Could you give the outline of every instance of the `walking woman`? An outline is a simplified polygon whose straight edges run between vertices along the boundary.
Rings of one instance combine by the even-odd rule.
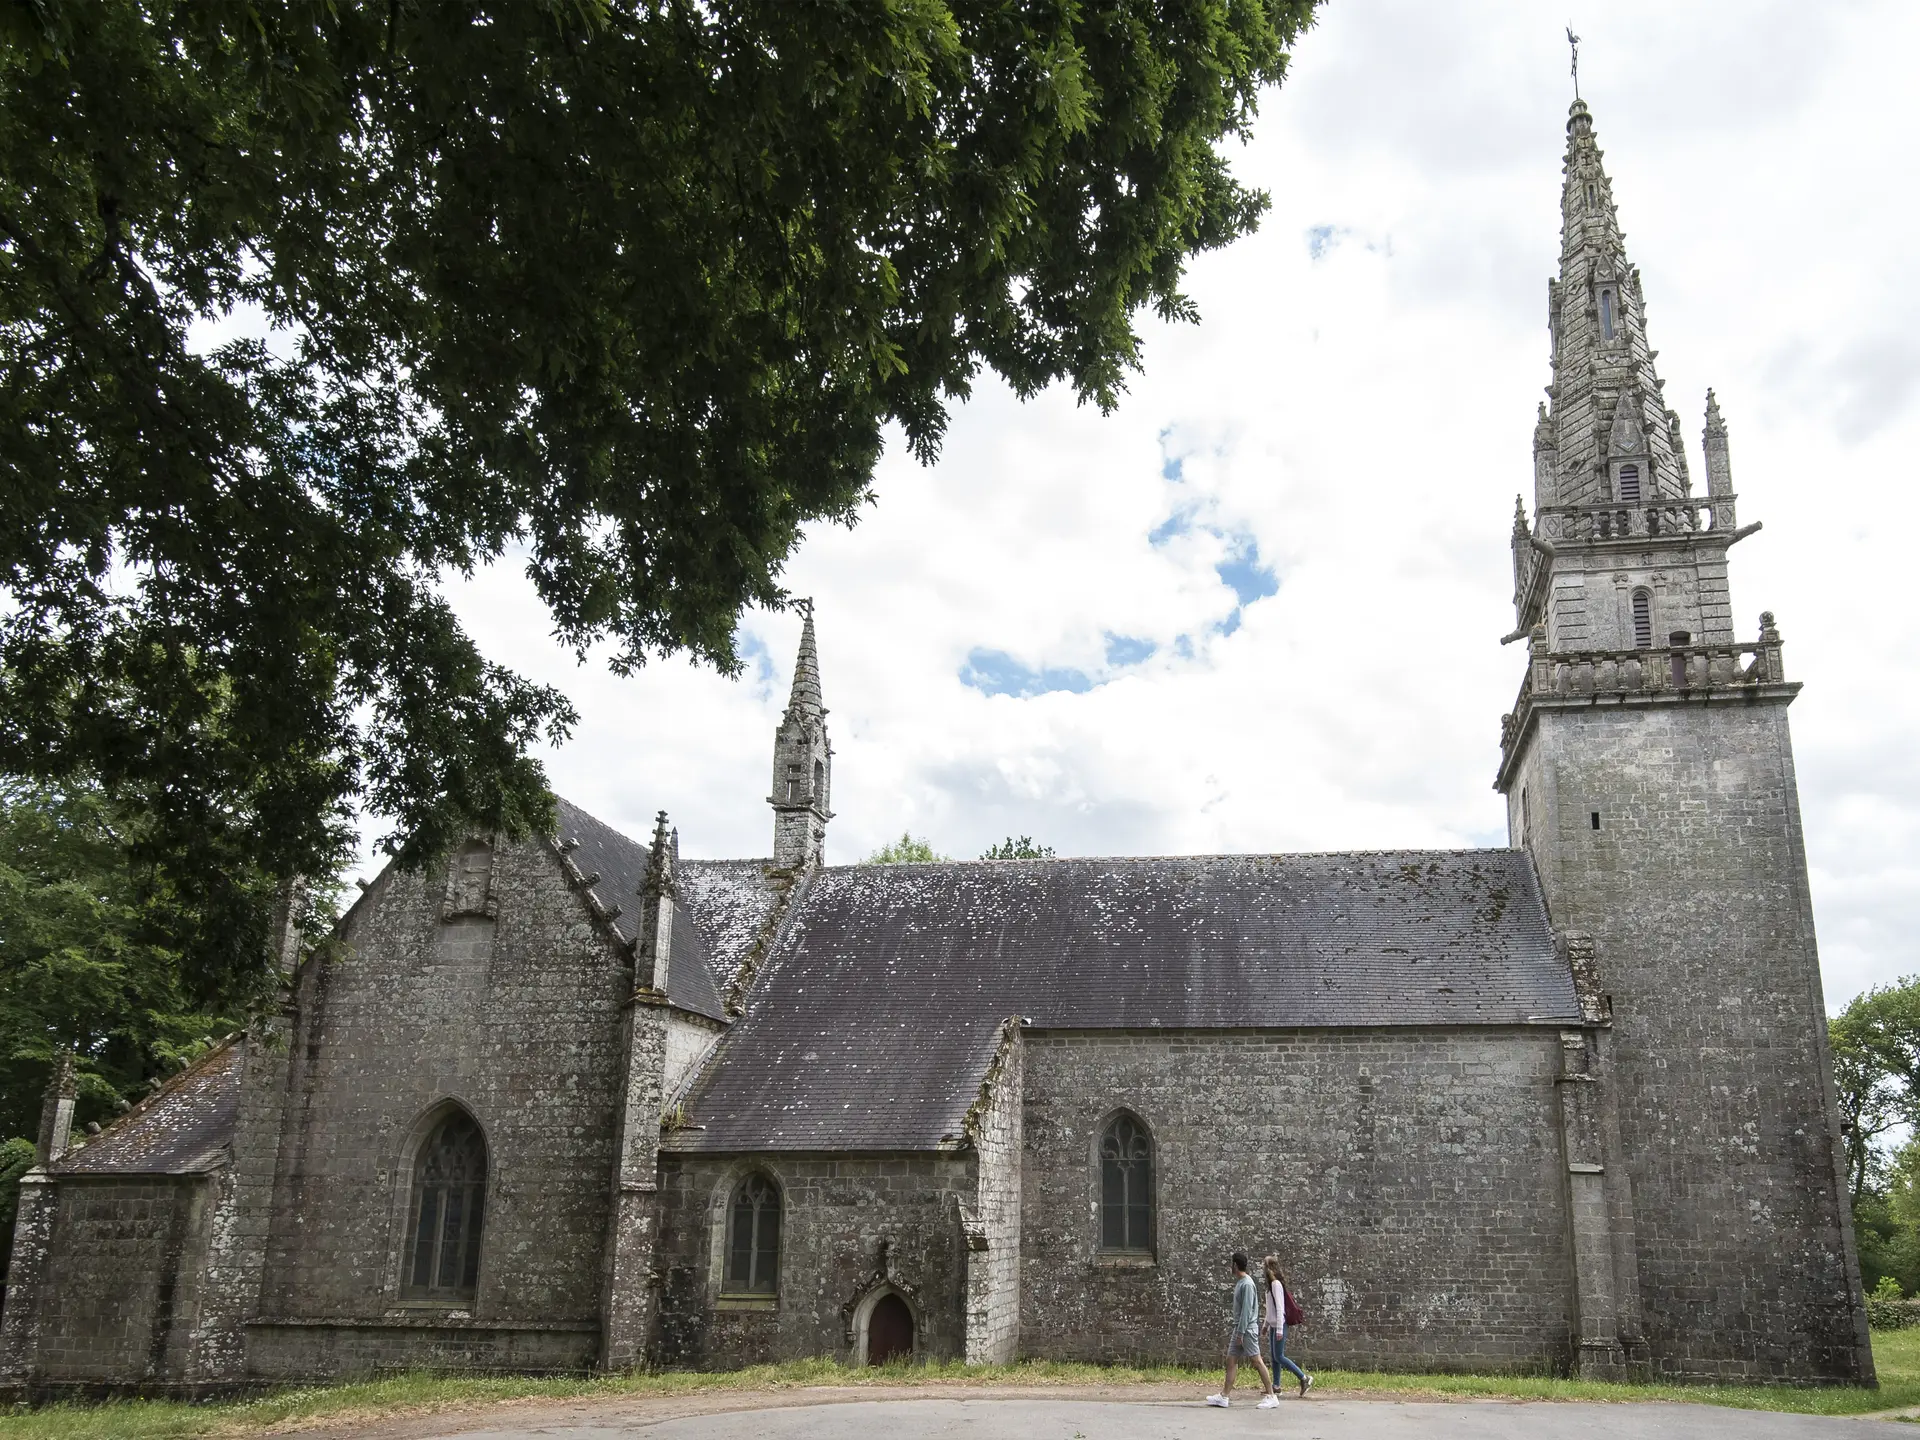
[[[1313,1382],[1312,1376],[1285,1354],[1285,1337],[1288,1310],[1286,1284],[1276,1256],[1268,1255],[1264,1260],[1265,1317],[1263,1325],[1272,1361],[1272,1374],[1276,1380],[1283,1367],[1298,1379],[1300,1396],[1304,1397]]]

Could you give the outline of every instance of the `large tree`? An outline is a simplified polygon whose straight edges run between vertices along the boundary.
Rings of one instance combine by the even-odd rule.
[[[1138,311],[1191,318],[1179,281],[1186,258],[1251,230],[1265,202],[1231,177],[1220,144],[1247,131],[1261,87],[1278,82],[1314,0],[510,0],[6,0],[0,22],[0,772],[135,788],[155,802],[149,857],[179,873],[243,842],[267,874],[316,873],[338,859],[354,805],[393,818],[392,849],[415,861],[470,824],[521,834],[551,814],[530,741],[567,731],[567,702],[485,661],[437,593],[439,578],[510,553],[523,559],[565,645],[609,644],[617,668],[679,650],[730,669],[741,607],[782,603],[781,568],[807,522],[857,517],[888,424],[924,459],[983,366],[1028,395],[1059,380],[1106,407],[1136,361]]]

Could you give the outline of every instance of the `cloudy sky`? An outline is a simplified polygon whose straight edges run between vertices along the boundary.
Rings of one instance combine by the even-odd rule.
[[[1492,789],[1500,714],[1512,704],[1524,657],[1496,641],[1513,626],[1507,540],[1515,494],[1530,485],[1533,412],[1547,378],[1546,281],[1557,265],[1559,179],[1569,87],[1562,15],[1533,3],[1332,0],[1235,165],[1275,202],[1259,234],[1191,268],[1199,326],[1149,327],[1144,369],[1118,413],[1105,417],[1056,392],[1024,405],[990,383],[958,414],[937,466],[889,451],[864,522],[811,534],[787,576],[795,593],[815,596],[836,766],[830,860],[857,860],[905,829],[962,858],[1007,835],[1028,834],[1068,855],[1503,845],[1503,807]],[[1920,830],[1920,663],[1908,639],[1912,457],[1920,448],[1920,304],[1912,274],[1911,57],[1920,51],[1920,8],[1907,3],[1579,3],[1583,92],[1594,111],[1671,401],[1682,414],[1697,485],[1703,392],[1715,386],[1729,425],[1741,516],[1766,528],[1733,552],[1736,628],[1749,639],[1763,607],[1778,612],[1790,675],[1807,683],[1793,720],[1829,1004],[1919,968],[1920,883],[1912,856]],[[505,563],[452,593],[491,656],[570,693],[584,721],[547,763],[558,791],[636,836],[666,807],[692,856],[768,854],[771,735],[789,683],[797,616],[748,617],[749,673],[733,681],[674,662],[622,680],[557,648],[522,576]]]

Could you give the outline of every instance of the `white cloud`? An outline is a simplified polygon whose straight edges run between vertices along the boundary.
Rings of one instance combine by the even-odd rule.
[[[1236,166],[1275,198],[1260,234],[1192,267],[1199,327],[1149,327],[1145,373],[1110,418],[1053,391],[1024,406],[990,383],[956,417],[940,464],[925,470],[890,446],[865,520],[811,533],[788,580],[815,598],[836,762],[832,855],[854,859],[905,828],[960,856],[1023,832],[1072,854],[1503,844],[1503,808],[1489,786],[1521,656],[1495,643],[1512,625],[1507,540],[1514,494],[1530,488],[1533,411],[1546,379],[1545,282],[1556,266],[1567,59],[1559,19],[1532,5],[1343,1],[1328,8]],[[1733,553],[1736,622],[1745,635],[1763,606],[1780,614],[1791,673],[1808,684],[1792,715],[1830,1002],[1920,966],[1920,765],[1910,759],[1920,693],[1906,631],[1911,458],[1920,442],[1908,249],[1914,221],[1902,60],[1920,42],[1920,12],[1902,4],[1674,6],[1646,1],[1575,8],[1583,75],[1650,310],[1668,396],[1685,417],[1697,485],[1700,400],[1712,382],[1730,422],[1741,517],[1767,526]],[[460,610],[492,657],[567,689],[584,715],[573,741],[547,759],[558,790],[637,836],[664,806],[692,855],[766,854],[771,731],[783,702],[798,620],[755,615],[746,629],[771,659],[735,682],[670,662],[623,681],[556,648],[522,579],[496,569],[455,592]],[[989,696],[961,680],[968,667],[1017,692],[1067,682],[1082,688]]]

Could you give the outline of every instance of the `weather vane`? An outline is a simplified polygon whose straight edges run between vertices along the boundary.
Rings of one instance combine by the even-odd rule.
[[[1581,39],[1573,32],[1570,22],[1566,29],[1566,33],[1572,56],[1572,75],[1576,101],[1580,98],[1578,86],[1578,46]]]

